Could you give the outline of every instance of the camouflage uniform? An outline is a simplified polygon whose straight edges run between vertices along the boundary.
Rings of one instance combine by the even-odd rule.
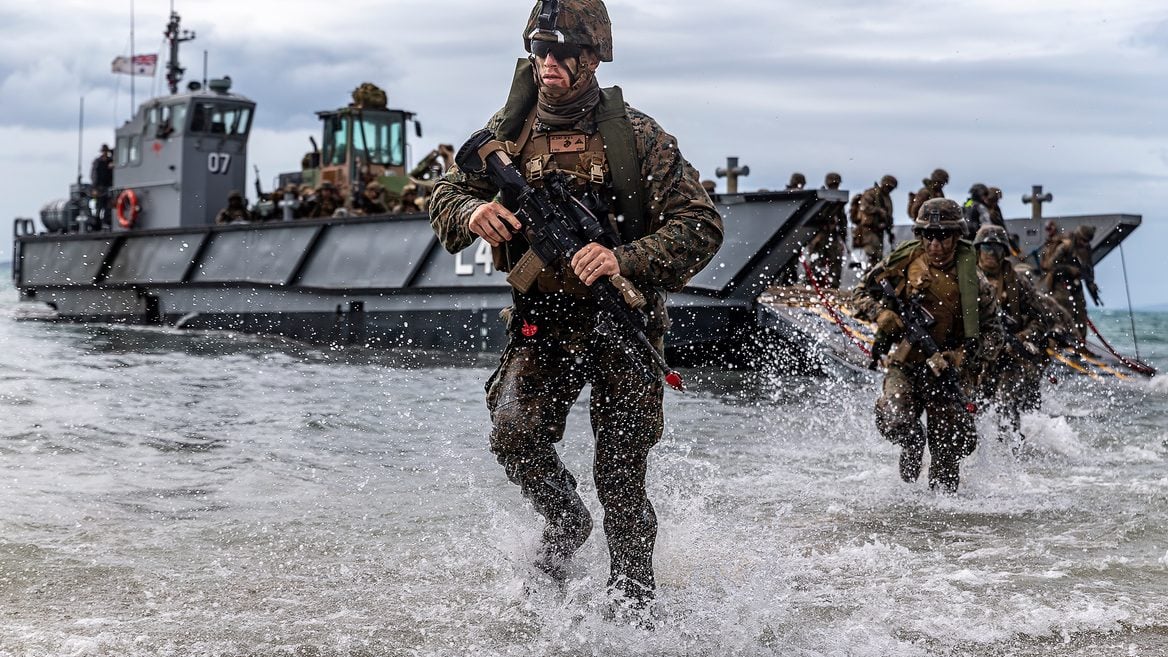
[[[344,207],[344,201],[337,192],[335,185],[327,181],[321,184],[316,195],[315,201],[311,206],[308,216],[310,218],[326,218],[333,217],[339,209]]]
[[[855,232],[854,246],[863,248],[866,258],[866,266],[871,270],[884,256],[884,234],[888,232],[891,241],[891,229],[893,222],[893,205],[890,194],[897,186],[897,179],[887,174],[876,184],[864,192],[860,198],[857,216],[853,219],[858,225]]]
[[[1048,332],[1043,305],[1029,279],[1015,271],[1013,261],[1006,257],[1010,247],[1006,231],[999,226],[983,226],[976,235],[975,244],[980,250],[995,245],[999,252],[998,267],[990,270],[979,258],[978,266],[994,291],[1006,337],[1005,346],[999,358],[980,373],[979,389],[996,403],[1005,422],[999,428],[1019,433],[1021,410],[1036,410],[1040,403],[1041,379],[1045,364],[1045,352]]]
[[[1051,250],[1046,252],[1041,267],[1046,273],[1045,283],[1054,298],[1074,319],[1073,332],[1081,342],[1086,339],[1088,321],[1087,308],[1083,290],[1084,283],[1094,296],[1098,296],[1098,288],[1094,281],[1094,269],[1091,244],[1094,234],[1094,227],[1084,225],[1079,227],[1068,237],[1064,238]]]
[[[242,195],[240,191],[231,191],[228,196],[228,205],[217,214],[214,223],[218,225],[222,225],[240,222],[251,222],[252,216],[247,207]]]
[[[823,221],[807,246],[812,269],[818,283],[833,288],[838,288],[842,277],[843,257],[846,249],[847,229],[847,219],[843,205],[836,212],[823,218]],[[839,173],[829,173],[825,178],[824,189],[837,190],[842,182]]]
[[[647,384],[620,346],[595,331],[598,308],[590,292],[567,266],[546,269],[530,292],[512,291],[514,305],[506,313],[509,339],[498,368],[487,383],[487,404],[493,421],[489,445],[509,478],[547,521],[538,565],[555,578],[563,577],[563,564],[588,538],[592,520],[576,489],[576,481],[560,461],[554,444],[562,438],[567,414],[584,386],[592,385],[589,409],[596,448],[594,474],[611,560],[609,585],[632,601],[650,601],[655,587],[652,564],[657,519],[645,489],[646,456],[662,435],[662,384],[659,378]],[[625,242],[614,250],[622,274],[651,299],[647,334],[661,350],[666,329],[665,291],[679,290],[712,259],[722,240],[722,222],[692,166],[682,157],[675,140],[648,116],[624,104],[618,90],[610,90],[566,132],[588,144],[602,137],[606,162],[589,159],[587,169],[603,173],[603,182],[580,183],[579,192],[605,200]],[[437,183],[429,207],[432,226],[446,249],[454,254],[477,240],[467,224],[474,211],[498,192],[487,178],[454,167]],[[533,186],[543,183],[531,177],[531,165],[572,168],[571,158],[536,154],[556,130],[535,119],[535,85],[531,64],[521,59],[508,104],[486,124],[502,141],[514,141],[522,126],[530,126],[530,136],[514,156]],[[605,27],[585,36],[600,61],[612,61],[606,10],[599,0],[561,1],[557,26],[571,43],[580,43],[581,15]],[[526,248],[521,235],[495,250],[496,263],[507,269]],[[542,3],[537,3],[525,34],[543,33],[533,30]],[[611,139],[613,134],[626,134],[629,141]]]
[[[907,209],[909,218],[914,220],[920,208],[925,202],[934,198],[945,198],[943,188],[949,181],[949,174],[943,169],[935,169],[928,178],[922,179],[923,187],[915,193],[910,191]]]
[[[953,259],[942,269],[931,264],[920,241],[913,240],[903,244],[868,274],[855,292],[856,307],[867,317],[877,321],[880,332],[896,340],[902,328],[884,323],[882,307],[881,281],[888,279],[902,303],[913,297],[937,320],[929,330],[951,367],[969,367],[994,360],[1001,347],[1002,337],[993,290],[977,269],[975,251],[969,243],[958,240]],[[956,400],[949,397],[920,352],[903,340],[891,353],[881,395],[875,405],[877,428],[888,441],[901,446],[900,475],[908,483],[917,480],[926,444],[930,451],[929,486],[955,492],[959,483],[959,462],[976,448],[977,438],[973,416]],[[960,231],[960,211],[955,202],[935,198],[921,207],[922,217],[938,204],[947,204],[944,228],[955,234]],[[927,430],[920,425],[921,414],[927,415]]]

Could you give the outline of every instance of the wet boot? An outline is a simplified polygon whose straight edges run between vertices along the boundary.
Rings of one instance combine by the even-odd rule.
[[[956,494],[959,486],[959,459],[941,458],[934,456],[929,469],[929,486],[930,490],[948,494]]]
[[[586,541],[592,529],[591,516],[576,490],[576,481],[556,457],[552,468],[530,468],[523,472],[516,472],[512,480],[520,484],[522,495],[531,501],[536,511],[546,519],[539,553],[534,565],[555,581],[563,583],[567,578],[566,566],[571,557]],[[516,470],[508,467],[509,477]]]
[[[923,455],[925,444],[922,442],[918,443],[908,443],[903,446],[899,459],[899,473],[902,480],[907,483],[915,483],[919,478],[922,465]]]
[[[898,442],[902,448],[899,460],[899,473],[902,480],[907,483],[914,483],[918,480],[922,465],[923,455],[926,444],[924,431],[918,421],[911,427],[907,435]]]

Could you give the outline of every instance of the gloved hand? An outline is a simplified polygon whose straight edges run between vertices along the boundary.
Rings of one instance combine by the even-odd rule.
[[[876,324],[878,332],[889,334],[895,333],[903,329],[903,323],[898,315],[894,312],[888,309],[881,309],[877,315]]]
[[[925,361],[934,376],[940,377],[943,372],[949,367],[949,363],[944,354],[940,352],[934,354]]]

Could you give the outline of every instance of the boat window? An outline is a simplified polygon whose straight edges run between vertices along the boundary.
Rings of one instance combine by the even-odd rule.
[[[123,167],[127,165],[129,161],[129,145],[127,137],[118,137],[116,142],[115,151],[116,166]]]
[[[354,118],[354,152],[359,157],[368,159],[368,163],[386,166],[403,166],[405,161],[404,124],[401,115],[395,112],[384,113],[380,112],[358,112]]]
[[[348,135],[345,126],[345,119],[341,116],[331,116],[326,121],[322,153],[322,166],[332,166],[344,164],[346,155],[346,149],[348,141]]]
[[[129,164],[136,165],[140,163],[141,159],[141,137],[138,135],[132,135],[128,137],[128,154]]]
[[[250,126],[251,112],[251,107],[229,104],[201,102],[194,104],[191,114],[190,132],[195,133],[207,133],[221,135],[242,136],[246,135]]]
[[[161,120],[159,124],[157,134],[159,138],[164,138],[180,134],[185,121],[186,113],[186,104],[178,104],[176,105],[166,105],[161,108]]]

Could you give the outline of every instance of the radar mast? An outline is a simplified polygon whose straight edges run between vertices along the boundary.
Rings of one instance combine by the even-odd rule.
[[[166,77],[171,95],[178,93],[178,86],[186,69],[180,66],[178,56],[180,44],[187,41],[194,40],[196,36],[194,32],[189,30],[180,30],[180,15],[174,11],[172,1],[171,6],[170,20],[163,34],[169,45],[169,59],[167,65],[167,73]]]

